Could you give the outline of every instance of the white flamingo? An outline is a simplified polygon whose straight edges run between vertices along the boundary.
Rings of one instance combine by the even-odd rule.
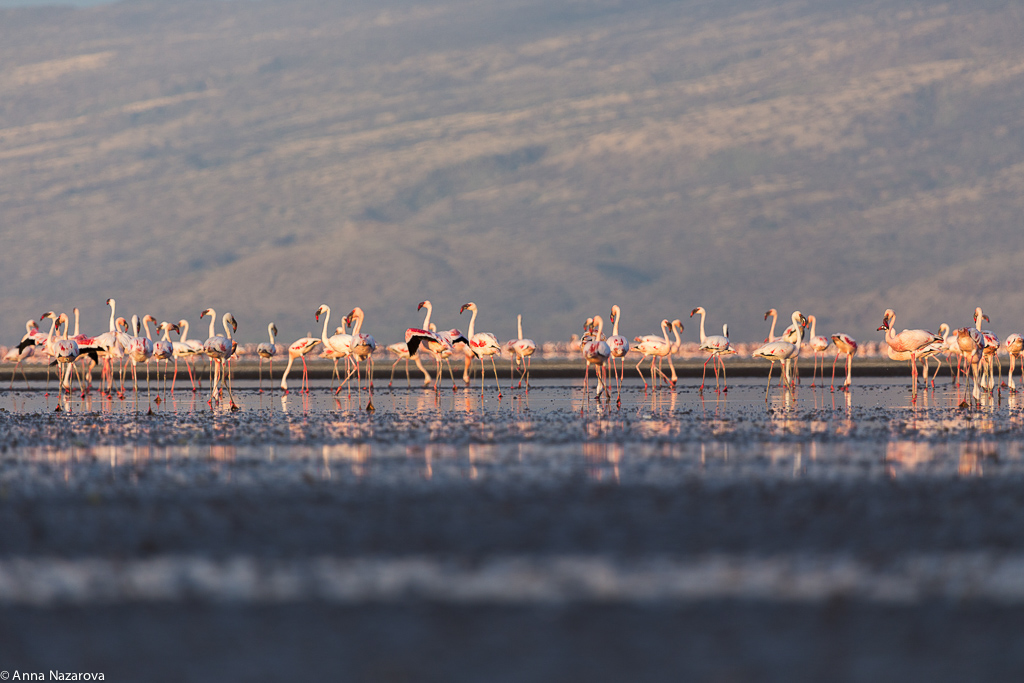
[[[513,356],[514,362],[510,376],[510,382],[514,380],[514,366],[522,366],[520,377],[519,387],[521,387],[525,375],[527,390],[529,390],[529,378],[530,360],[537,348],[536,344],[532,339],[524,338],[522,329],[522,314],[517,314],[517,324],[518,338],[507,342],[507,346]]]
[[[811,387],[815,387],[818,367],[818,360],[820,355],[821,361],[822,380],[824,373],[824,368],[825,354],[830,344],[829,338],[822,336],[816,334],[816,316],[813,314],[806,316],[811,328],[808,343],[813,352],[814,368]]]
[[[193,393],[197,391],[197,375],[193,375],[192,359],[205,354],[202,343],[194,339],[188,339],[189,323],[185,318],[178,321],[176,328],[179,330],[179,339],[172,342],[174,363],[174,369],[171,392],[174,393],[179,359],[183,360],[189,375]]]
[[[328,337],[327,332],[331,311],[329,306],[322,304],[316,311],[315,318],[318,322],[322,314],[324,317],[321,338],[325,351],[335,362],[335,374],[337,370],[337,361],[344,358],[346,371],[348,371],[354,341],[354,337],[343,330]]]
[[[621,383],[624,378],[624,360],[630,349],[629,341],[623,336],[619,334],[619,326],[621,318],[621,311],[619,305],[612,305],[610,315],[610,321],[613,326],[612,334],[607,338],[606,342],[609,346],[612,356],[611,361],[612,369],[616,374],[617,386],[621,391]],[[619,359],[619,369],[616,373],[615,363],[615,358]]]
[[[700,314],[700,340],[699,349],[711,353],[703,365],[702,381],[700,392],[704,391],[707,361],[715,361],[713,366],[716,377],[716,391],[719,391],[719,372],[718,365],[720,363],[726,392],[728,384],[724,382],[725,370],[724,363],[721,359],[721,355],[735,353],[727,334],[727,327],[723,328],[723,335],[715,335],[709,336],[705,334],[705,324],[706,310],[702,307],[697,307],[691,312],[690,317],[698,313]]]
[[[355,307],[345,319],[345,324],[352,327],[352,334],[351,355],[354,361],[354,367],[349,372],[343,383],[347,383],[352,374],[357,374],[357,388],[361,381],[358,374],[359,362],[365,360],[369,389],[373,388],[372,375],[373,366],[372,355],[376,348],[374,336],[361,332],[361,328],[365,315],[363,309]],[[340,392],[342,386],[339,386],[335,393]]]
[[[1015,364],[1015,360],[1021,362],[1021,367],[1022,383],[1024,383],[1024,336],[1018,333],[1010,333],[1004,342],[1009,355],[1010,363],[1008,378],[1009,391],[1016,392],[1016,386],[1014,382],[1013,375]]]
[[[670,323],[666,318],[661,321],[662,336],[652,335],[638,336],[634,338],[635,346],[632,347],[643,356],[635,366],[645,385],[645,393],[648,387],[647,381],[640,369],[640,365],[646,358],[651,357],[650,371],[651,375],[651,389],[655,388],[655,360],[659,361],[657,371],[661,377],[670,382],[669,378],[660,370],[660,360],[671,355],[671,344],[668,338],[668,328]]]
[[[230,313],[225,313],[222,318],[222,324],[225,334],[224,336],[217,335],[215,330],[216,314],[214,308],[207,308],[201,314],[200,318],[210,315],[209,337],[203,344],[204,351],[211,360],[213,367],[213,373],[210,403],[212,408],[213,402],[217,397],[219,385],[222,381],[227,385],[231,409],[236,409],[230,379],[227,375],[226,364],[228,359],[234,353],[234,345],[232,337],[232,331],[237,331],[237,323]]]
[[[783,379],[782,383],[791,390],[795,388],[795,383],[792,371],[793,360],[798,357],[802,343],[802,337],[803,329],[806,324],[806,318],[798,311],[794,311],[792,318],[793,324],[796,331],[796,342],[791,342],[779,339],[767,343],[755,350],[752,355],[770,360],[772,363],[769,370],[768,385],[766,389],[766,399],[770,388],[771,374],[775,361],[780,361],[782,365]]]

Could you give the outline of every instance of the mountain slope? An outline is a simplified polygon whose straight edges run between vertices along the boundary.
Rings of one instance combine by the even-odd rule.
[[[288,339],[316,329],[313,312],[323,302],[342,314],[360,304],[378,341],[392,341],[419,319],[415,303],[430,297],[440,326],[466,325],[457,308],[470,299],[481,305],[480,326],[507,339],[519,312],[534,339],[567,338],[586,317],[621,304],[627,335],[655,332],[661,318],[684,317],[697,304],[707,307],[712,328],[728,321],[736,339],[760,339],[767,307],[816,313],[821,326],[872,339],[884,308],[893,306],[906,326],[964,325],[979,302],[1005,335],[1024,317],[1016,266],[1024,252],[1024,10],[1011,3],[935,3],[603,2],[553,3],[473,0],[432,2],[127,3],[84,9],[0,10],[0,216],[5,242],[0,257],[0,321],[16,337],[26,317],[79,305],[91,329],[104,327],[103,299],[115,296],[120,309],[194,321],[206,305],[236,313],[244,340],[256,340],[272,318]]]

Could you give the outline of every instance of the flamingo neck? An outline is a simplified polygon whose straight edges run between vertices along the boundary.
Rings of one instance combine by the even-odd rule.
[[[475,322],[478,310],[475,306],[471,310],[472,312],[467,335],[468,339],[472,339],[474,335],[475,326]]]
[[[116,332],[115,313],[115,309],[116,303],[114,299],[110,299],[109,303],[111,310],[109,325],[109,332]]]
[[[275,336],[273,330],[273,324],[271,323],[268,327],[268,331],[270,342],[273,345],[275,342]]]
[[[799,316],[795,315],[791,318],[796,328],[796,334],[797,338],[795,344],[796,348],[798,349],[801,347],[803,338],[803,328],[800,322]]]
[[[78,308],[74,308],[73,310],[75,318],[74,336],[76,337],[80,334],[79,321],[79,317],[80,313]]]
[[[152,338],[149,326],[149,321],[148,317],[144,317],[142,321],[143,326],[145,330],[147,339],[153,340]]]
[[[186,341],[189,327],[189,323],[185,320],[181,320],[183,321],[179,321],[179,326],[181,330],[180,335],[180,341],[184,343]]]
[[[329,320],[331,311],[329,307],[325,305],[322,307],[324,311],[324,319],[322,332],[321,339],[325,347],[329,347],[327,333]]]
[[[770,342],[775,340],[775,330],[777,322],[777,313],[773,308],[772,317],[772,322],[769,333],[768,337],[768,341]]]
[[[595,316],[594,323],[596,327],[596,341],[601,341],[601,338],[603,330],[603,318],[600,316]]]
[[[663,332],[664,341],[668,344],[670,343],[668,336],[668,332],[667,330],[668,324],[667,320],[663,320],[661,324],[661,328]]]
[[[225,313],[222,318],[222,325],[225,331],[226,338],[231,341],[232,337],[231,328],[229,323],[230,317],[230,313]]]
[[[616,305],[613,309],[614,316],[613,325],[613,336],[619,336],[619,323],[621,315],[620,309]]]
[[[432,305],[429,301],[424,304],[426,311],[422,327],[421,329],[430,330],[430,320],[432,312]]]
[[[363,314],[358,314],[355,320],[352,330],[351,334],[353,337],[357,337],[361,328],[363,318]]]
[[[808,318],[811,325],[810,337],[813,339],[816,335],[816,318],[813,314]]]
[[[700,340],[703,345],[706,339],[705,326],[705,322],[706,312],[702,307],[699,312],[700,312],[701,321],[700,322]],[[773,324],[773,330],[774,328],[774,322]]]
[[[518,314],[517,318],[518,338],[520,340],[524,339],[523,338],[522,325],[522,316]],[[616,328],[617,330],[617,323]]]

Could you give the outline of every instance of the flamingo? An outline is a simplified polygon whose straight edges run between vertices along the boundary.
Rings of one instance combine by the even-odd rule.
[[[417,366],[424,375],[423,383],[425,387],[431,383],[432,377],[423,365],[418,354],[414,355],[410,354],[408,345],[404,342],[397,342],[387,346],[386,349],[397,357],[396,361],[392,364],[391,376],[388,387],[392,387],[394,371],[398,363],[404,360],[407,377],[407,383],[411,386],[408,363],[413,359]]]
[[[976,329],[966,328],[957,329],[957,340],[960,350],[972,372],[974,389],[972,395],[976,400],[980,398],[978,376],[980,367],[984,361],[984,341],[980,332]]]
[[[983,373],[987,370],[988,381],[986,382],[984,373],[982,377],[982,387],[990,391],[994,388],[995,384],[993,375],[994,365],[994,361],[998,360],[997,354],[1000,343],[998,337],[991,331],[981,329],[981,320],[989,322],[989,317],[984,314],[981,307],[977,307],[974,314],[975,327],[981,334],[983,342],[983,358],[982,369]]]
[[[215,335],[216,311],[212,308],[207,308],[201,313],[200,318],[210,315],[209,337],[203,344],[204,351],[211,360],[214,371],[212,381],[210,404],[212,408],[213,401],[218,395],[219,383],[224,380],[227,384],[231,409],[236,409],[237,407],[234,401],[230,379],[226,377],[226,363],[234,351],[232,331],[237,331],[237,323],[230,313],[225,313],[222,318],[222,325],[226,336]]]
[[[769,370],[768,385],[766,389],[766,400],[770,386],[771,374],[775,361],[780,361],[782,365],[783,379],[782,383],[791,390],[795,388],[795,384],[792,373],[792,367],[793,359],[798,357],[802,343],[803,329],[806,324],[806,319],[800,311],[794,311],[792,318],[793,324],[796,331],[796,342],[791,342],[779,339],[767,343],[755,350],[752,355],[770,360],[772,363]]]
[[[610,315],[610,321],[613,326],[612,335],[608,337],[606,341],[611,350],[612,360],[611,360],[613,372],[615,372],[615,359],[619,358],[619,370],[616,375],[617,385],[621,391],[621,383],[624,378],[624,360],[630,348],[628,340],[623,336],[619,334],[619,327],[621,316],[621,311],[619,305],[612,305]]]
[[[12,389],[16,373],[20,365],[21,361],[34,356],[36,344],[42,342],[44,335],[39,331],[38,324],[34,319],[29,319],[26,323],[26,332],[17,347],[11,348],[4,358],[5,361],[15,361],[15,366],[12,372],[12,377],[10,387]],[[23,377],[26,382],[26,387],[30,386],[28,382],[27,377],[22,369]]]
[[[165,364],[163,376],[164,382],[164,388],[166,388],[166,376],[167,366],[169,362],[173,357],[173,343],[170,339],[170,331],[178,331],[177,325],[165,321],[160,323],[156,328],[157,333],[164,332],[161,339],[153,341],[153,352],[152,359],[156,361],[159,373],[159,361],[163,360]],[[156,319],[150,315],[146,315],[143,319],[144,324],[150,321],[156,323]],[[149,336],[149,328],[146,324],[147,339]]]
[[[808,342],[814,353],[814,368],[811,387],[815,387],[816,376],[819,356],[821,356],[822,366],[822,377],[824,372],[824,356],[830,343],[829,338],[822,336],[816,334],[816,316],[812,314],[807,316],[811,329]]]
[[[344,328],[330,337],[326,336],[331,312],[330,306],[323,304],[316,311],[315,318],[319,323],[320,315],[324,316],[321,339],[326,354],[335,360],[335,371],[337,375],[337,360],[344,359],[347,371],[355,337],[350,334],[344,332]],[[340,390],[342,383],[338,385]]]
[[[765,345],[770,342],[782,340],[795,344],[797,341],[797,324],[792,324],[788,325],[780,336],[774,335],[778,313],[776,309],[772,308],[764,314],[765,321],[770,316],[773,318],[768,337],[764,341]],[[799,382],[799,364],[794,365],[795,373],[795,377]],[[770,368],[770,375],[773,368],[774,361]],[[780,387],[782,384],[782,378],[780,378]]]
[[[120,334],[117,326],[116,309],[116,301],[112,298],[108,298],[105,302],[111,309],[108,331],[97,336],[94,340],[94,345],[99,347],[98,356],[103,359],[103,367],[101,375],[101,383],[106,383],[106,393],[112,392],[114,377],[114,361],[116,360],[120,363],[124,356],[124,343],[127,339]]]
[[[472,312],[467,335],[470,347],[476,356],[481,359],[482,372],[481,387],[482,392],[484,382],[483,357],[490,357],[497,385],[499,400],[502,395],[498,378],[494,356],[500,353],[501,347],[495,335],[485,332],[474,333],[476,319],[478,312],[478,307],[473,301],[463,305],[460,310],[460,314],[467,310]]]
[[[140,321],[138,315],[132,315],[132,324],[133,336],[129,338],[127,344],[124,345],[125,349],[125,353],[132,362],[132,367],[133,387],[137,396],[137,366],[139,363],[148,363],[148,360],[152,357],[154,349],[152,340],[149,337],[149,331],[147,326],[147,337],[140,336]],[[147,365],[147,397],[149,394],[149,366]]]
[[[659,361],[658,374],[667,381],[671,380],[660,370],[660,359],[671,355],[671,344],[668,338],[668,327],[670,323],[666,318],[661,321],[662,336],[652,335],[638,336],[634,338],[635,348],[642,356],[636,367],[645,385],[645,393],[648,387],[646,379],[640,369],[640,365],[647,357],[651,356],[651,363],[650,368],[652,389],[655,388],[655,359]]]
[[[408,328],[405,333],[405,339],[410,355],[415,355],[422,343],[429,353],[434,356],[437,365],[435,389],[439,389],[439,383],[441,375],[441,363],[443,358],[448,363],[449,373],[453,383],[452,387],[454,392],[455,386],[454,375],[448,358],[454,350],[456,343],[463,343],[469,346],[469,339],[458,330],[453,329],[443,333],[437,332],[430,328],[430,319],[433,306],[429,300],[424,300],[418,304],[417,310],[427,309],[422,328]]]
[[[700,391],[703,392],[705,384],[706,366],[708,361],[714,360],[714,369],[716,376],[716,391],[719,390],[718,378],[719,373],[717,364],[721,364],[723,379],[725,375],[725,368],[724,363],[721,359],[721,355],[735,353],[735,351],[731,346],[727,333],[727,326],[723,328],[723,335],[706,336],[705,331],[705,324],[706,310],[699,306],[691,311],[690,317],[698,313],[700,314],[700,350],[710,352],[709,356],[703,365],[704,369]],[[727,385],[723,391],[727,391]]]
[[[260,358],[259,367],[259,393],[263,393],[262,384],[262,364],[264,359],[270,360],[270,381],[272,382],[273,357],[277,352],[277,348],[275,342],[275,336],[278,332],[275,324],[272,322],[268,324],[269,343],[259,343],[256,350]]]
[[[353,373],[357,374],[357,386],[360,381],[358,370],[360,360],[365,359],[369,388],[372,389],[372,355],[376,348],[376,343],[373,336],[360,331],[364,318],[364,310],[356,306],[345,319],[345,324],[352,327],[351,336],[353,340],[351,346],[351,352],[354,362],[354,368],[350,370],[345,380],[346,383]],[[335,393],[340,392],[342,386],[339,386]]]
[[[517,314],[517,321],[518,339],[507,341],[507,346],[514,357],[515,365],[522,365],[522,371],[520,377],[519,387],[521,387],[525,375],[528,392],[529,388],[529,377],[530,359],[537,349],[537,345],[532,339],[524,338],[522,328],[522,314]],[[514,367],[510,379],[510,383],[514,378]]]
[[[299,339],[290,344],[288,348],[289,359],[285,370],[281,379],[281,388],[286,395],[288,393],[287,378],[294,361],[297,358],[301,358],[303,365],[303,376],[301,392],[309,393],[308,376],[308,372],[305,359],[305,356],[313,350],[317,345],[322,343],[323,340],[307,336]]]
[[[837,350],[833,365],[832,386],[832,390],[834,391],[835,366],[840,354],[844,352],[847,356],[846,361],[847,374],[846,379],[840,390],[848,390],[852,382],[852,357],[857,354],[858,346],[857,341],[851,336],[845,333],[837,333],[830,336]]]
[[[584,337],[581,350],[586,363],[585,384],[586,391],[589,396],[589,369],[591,365],[596,366],[595,371],[598,381],[596,396],[598,399],[606,389],[603,378],[606,363],[611,356],[611,349],[608,343],[601,339],[603,328],[603,319],[599,316],[594,316],[592,326],[592,335]]]
[[[198,340],[188,339],[189,324],[187,320],[183,319],[178,321],[176,327],[180,335],[178,340],[172,342],[173,354],[175,368],[172,380],[172,394],[175,389],[179,358],[183,360],[189,375],[193,393],[197,391],[196,378],[193,374],[191,359],[204,354],[203,345]]]
[[[56,328],[63,326],[63,332],[53,341],[51,346],[55,359],[52,363],[58,365],[60,381],[59,387],[66,391],[71,391],[70,378],[74,362],[81,355],[77,342],[68,336],[68,316],[62,312],[56,319]],[[84,387],[82,389],[84,395]]]
[[[1005,344],[1010,360],[1010,366],[1008,376],[1010,391],[1016,392],[1016,386],[1013,379],[1013,375],[1015,364],[1015,359],[1021,361],[1021,365],[1022,383],[1024,383],[1024,336],[1018,333],[1012,333],[1005,339]]]
[[[943,337],[943,342],[929,345],[923,353],[918,355],[922,360],[923,372],[925,385],[927,386],[929,382],[929,378],[930,360],[934,357],[936,362],[936,369],[931,375],[931,384],[934,389],[935,383],[935,378],[941,368],[942,360],[938,354],[948,353],[948,341],[950,337],[948,324],[944,322],[940,324],[938,331],[938,335]]]
[[[877,330],[886,332],[885,340],[892,350],[898,352],[909,352],[912,365],[912,376],[913,392],[916,396],[918,380],[918,372],[916,363],[918,354],[927,346],[937,341],[945,341],[941,336],[923,329],[905,329],[897,335],[894,330],[895,314],[892,309],[887,309],[883,316],[883,323]]]

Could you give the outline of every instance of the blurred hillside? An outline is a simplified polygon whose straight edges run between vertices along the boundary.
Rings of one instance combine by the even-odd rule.
[[[887,306],[898,311],[897,327],[968,325],[975,305],[982,304],[1000,335],[1024,328],[1021,268],[1024,245],[1024,8],[1015,2],[759,2],[755,0],[608,1],[450,0],[263,1],[259,2],[130,2],[84,9],[0,9],[0,324],[16,340],[26,318],[79,305],[87,332],[107,329],[106,297],[116,297],[119,314],[152,313],[160,319],[190,318],[195,335],[204,306],[235,313],[243,341],[258,341],[274,319],[285,342],[318,328],[312,316],[320,302],[333,306],[335,321],[357,304],[366,310],[366,330],[388,344],[421,319],[415,304],[430,297],[439,326],[467,328],[458,306],[473,299],[481,308],[478,329],[514,337],[516,313],[524,313],[525,334],[538,340],[568,338],[586,317],[621,304],[626,335],[655,332],[662,317],[684,319],[697,304],[709,309],[709,334],[728,321],[734,339],[761,339],[766,308],[818,314],[820,332],[843,331],[871,340]]]

